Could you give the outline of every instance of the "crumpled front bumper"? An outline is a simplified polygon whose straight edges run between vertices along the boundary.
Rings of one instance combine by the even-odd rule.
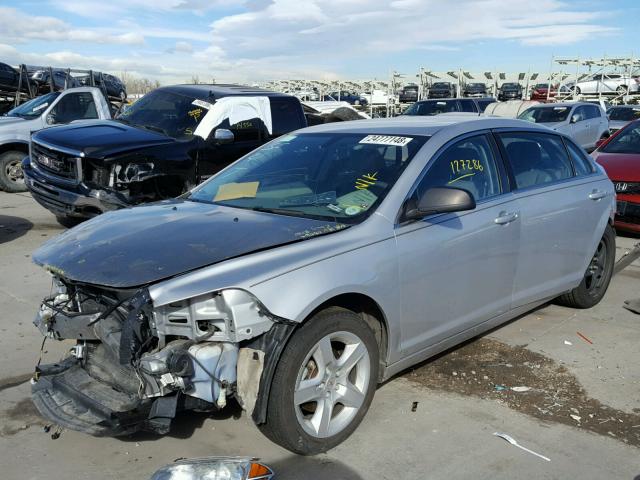
[[[59,364],[52,364],[39,367],[38,380],[32,383],[32,401],[41,414],[52,422],[63,427],[97,436],[118,436],[130,434],[144,428],[149,415],[151,402],[143,403],[134,395],[119,391],[106,384],[95,379],[88,374],[72,356]]]
[[[90,218],[106,211],[127,207],[129,204],[122,198],[114,193],[103,190],[92,189],[82,182],[73,184],[69,182],[64,182],[44,173],[33,166],[29,157],[23,160],[22,167],[26,186],[36,201],[45,208],[58,216],[69,216],[81,218]]]

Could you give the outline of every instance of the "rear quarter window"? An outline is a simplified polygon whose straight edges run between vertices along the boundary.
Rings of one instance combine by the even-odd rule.
[[[565,138],[564,141],[575,169],[576,175],[581,176],[591,174],[595,172],[595,167],[586,152]]]

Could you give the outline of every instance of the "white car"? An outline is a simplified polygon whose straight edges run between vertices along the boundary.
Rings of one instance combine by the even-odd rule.
[[[604,110],[600,106],[585,102],[567,102],[563,103],[545,104],[536,105],[527,109],[518,116],[519,119],[541,124],[551,129],[568,135],[583,148],[588,151],[594,150],[599,139],[609,137],[609,122]]]
[[[640,77],[630,77],[626,75],[618,74],[598,74],[576,83],[572,82],[565,85],[569,90],[578,94],[616,94],[621,95],[631,93],[637,93],[640,89]]]

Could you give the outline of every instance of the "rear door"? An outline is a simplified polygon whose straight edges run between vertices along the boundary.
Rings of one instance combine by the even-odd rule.
[[[474,134],[451,141],[429,164],[409,196],[417,198],[428,188],[439,186],[461,187],[472,193],[477,203],[476,209],[471,211],[427,216],[421,221],[397,225],[396,230],[397,255],[401,280],[402,330],[401,348],[406,355],[416,352],[505,312],[510,309],[512,286],[515,273],[519,247],[518,206],[508,191],[503,167],[490,134]]]
[[[570,120],[577,116],[577,121],[570,124],[571,137],[584,148],[588,148],[591,143],[591,139],[590,124],[588,120],[588,112],[584,105],[579,105],[574,108],[570,115]]]
[[[512,180],[516,188],[514,194],[520,204],[520,248],[517,272],[513,286],[513,304],[514,308],[557,295],[574,287],[584,274],[585,258],[591,250],[592,239],[599,220],[599,210],[592,207],[590,196],[597,187],[590,183],[589,179],[578,181],[562,137],[553,133],[510,131],[501,131],[496,134],[509,167]]]

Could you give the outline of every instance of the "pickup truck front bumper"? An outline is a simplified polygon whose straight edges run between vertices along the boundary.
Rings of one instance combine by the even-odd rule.
[[[57,216],[84,218],[90,218],[106,211],[113,210],[129,206],[127,202],[117,194],[100,189],[92,189],[82,182],[77,183],[63,182],[40,170],[32,164],[30,158],[26,157],[23,161],[22,166],[26,186],[36,201],[45,208],[49,210]]]

